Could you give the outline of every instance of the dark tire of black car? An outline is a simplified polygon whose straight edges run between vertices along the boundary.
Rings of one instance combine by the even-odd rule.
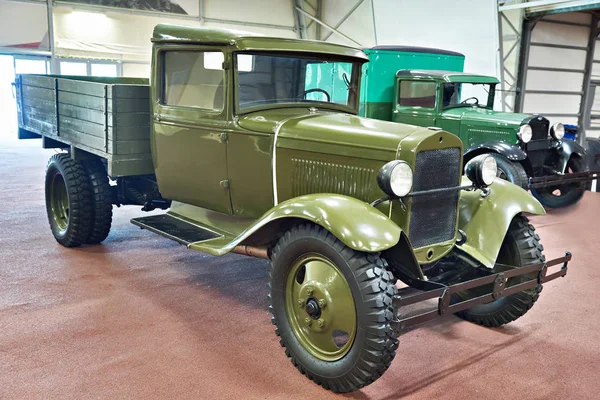
[[[586,187],[586,182],[579,182],[577,183],[566,184],[558,187],[553,187],[533,189],[530,191],[533,195],[544,207],[551,208],[560,208],[569,206],[578,202],[584,195]],[[577,156],[572,156],[567,163],[567,171],[564,175],[568,175],[568,172],[574,173],[587,171],[588,167],[583,159]],[[560,195],[554,194],[557,189],[560,190]]]
[[[87,173],[80,162],[73,161],[68,153],[54,154],[48,162],[45,179],[45,196],[48,219],[53,234],[58,243],[66,247],[76,247],[86,242],[90,235],[92,228],[93,214],[93,194]]]
[[[523,291],[510,296],[498,299],[490,303],[475,306],[455,314],[465,320],[487,327],[497,327],[512,322],[525,314],[536,302],[542,289],[541,284],[535,288]],[[544,262],[543,248],[539,236],[535,233],[535,229],[524,216],[518,215],[512,221],[502,245],[497,259],[498,263],[520,267],[530,264]],[[460,293],[453,298],[453,302],[466,300],[483,295],[491,291],[491,285],[481,288],[468,290]],[[528,275],[519,279],[513,278],[508,281],[507,286],[512,286],[535,277]],[[464,266],[465,270],[472,267]]]
[[[112,220],[112,191],[109,182],[106,170],[102,162],[98,159],[86,160],[83,164],[87,172],[93,195],[93,206],[94,214],[91,233],[85,244],[98,244],[105,240],[110,231]]]
[[[514,162],[499,154],[495,153],[488,154],[493,157],[496,161],[498,169],[498,173],[497,176],[502,179],[506,180],[528,191],[528,177],[526,172],[523,166],[518,162]]]
[[[276,335],[280,337],[280,343],[296,368],[303,374],[326,389],[336,392],[349,392],[365,386],[375,381],[387,370],[395,356],[398,345],[398,340],[391,327],[394,314],[392,303],[393,296],[397,293],[393,274],[386,269],[387,263],[376,254],[363,253],[352,250],[323,228],[313,224],[304,224],[292,228],[283,235],[272,251],[269,290],[270,311],[272,315],[272,321],[276,328]],[[317,253],[331,260],[345,277],[355,302],[357,331],[349,351],[340,359],[333,361],[324,361],[314,356],[306,349],[293,331],[286,310],[286,278],[293,262],[307,253]]]

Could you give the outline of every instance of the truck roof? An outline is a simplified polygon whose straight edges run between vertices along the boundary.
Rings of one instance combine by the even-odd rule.
[[[251,51],[255,50],[283,52],[296,52],[319,53],[355,58],[368,62],[368,58],[362,50],[347,46],[317,41],[285,38],[264,36],[259,34],[235,30],[218,28],[181,26],[170,24],[159,24],[154,28],[152,41],[159,43],[190,43],[223,45],[235,47],[238,51]]]
[[[438,80],[442,80],[448,82],[491,83],[495,84],[500,83],[498,79],[494,77],[469,73],[448,71],[430,70],[399,70],[396,75],[398,77],[408,76],[412,77]]]
[[[422,53],[444,55],[454,56],[465,57],[462,53],[442,49],[434,48],[411,46],[393,45],[378,45],[364,50],[366,51],[371,50],[388,51],[401,52]]]

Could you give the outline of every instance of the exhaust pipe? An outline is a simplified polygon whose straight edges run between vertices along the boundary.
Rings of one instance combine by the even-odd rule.
[[[240,254],[252,257],[260,258],[270,260],[267,247],[262,246],[260,247],[251,246],[243,245],[239,245],[234,247],[232,251],[234,253]]]

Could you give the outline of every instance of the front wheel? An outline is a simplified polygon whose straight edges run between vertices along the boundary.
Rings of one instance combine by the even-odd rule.
[[[310,379],[327,389],[337,392],[350,392],[374,382],[386,371],[394,357],[398,341],[391,328],[391,323],[394,317],[392,299],[396,292],[393,275],[386,268],[385,261],[376,255],[357,252],[347,247],[322,227],[311,224],[304,224],[288,230],[273,249],[270,277],[270,311],[282,346],[295,367]]]
[[[553,208],[560,208],[569,206],[579,201],[583,196],[586,189],[586,183],[583,182],[559,185],[535,189],[530,190],[534,196],[544,207]],[[582,158],[576,156],[572,156],[567,163],[565,174],[581,172],[588,170],[588,168],[585,162]]]
[[[511,161],[505,157],[499,154],[493,153],[488,154],[493,157],[496,161],[497,165],[497,177],[508,181],[524,189],[524,190],[528,190],[528,177],[526,172],[524,168],[521,164],[517,162]]]
[[[511,322],[523,316],[536,303],[542,288],[541,286],[520,292],[507,297],[501,298],[489,303],[475,306],[455,314],[461,318],[477,324],[489,327],[497,327]],[[497,259],[498,263],[517,267],[521,267],[534,263],[544,262],[543,247],[540,242],[539,236],[535,233],[535,229],[524,216],[518,215],[512,221],[502,245]],[[491,285],[458,293],[455,300],[460,301],[472,299],[490,293]],[[535,277],[526,275],[520,278],[512,278],[508,280],[507,286],[512,286]]]

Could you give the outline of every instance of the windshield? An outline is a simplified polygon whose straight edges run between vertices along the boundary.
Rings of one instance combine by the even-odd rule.
[[[360,68],[360,63],[343,60],[317,58],[306,55],[277,55],[254,53],[237,53],[235,57],[237,65],[236,76],[237,93],[240,110],[263,105],[285,103],[295,103],[319,106],[330,104],[335,104],[349,107],[355,111],[357,105],[358,87],[358,79]]]
[[[456,107],[477,105],[481,107],[491,107],[489,103],[492,86],[491,84],[470,83],[444,83],[443,88],[443,108],[447,108]]]

